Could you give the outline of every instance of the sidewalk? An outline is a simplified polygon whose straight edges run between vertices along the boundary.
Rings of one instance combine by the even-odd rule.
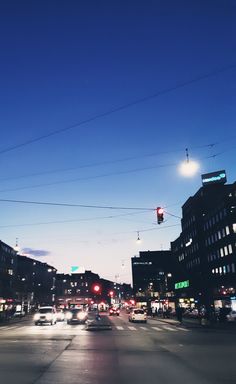
[[[22,317],[12,317],[8,319],[1,319],[0,323],[0,327],[3,326],[4,326],[17,323],[20,322],[26,321],[29,320],[32,315],[26,315]]]
[[[198,318],[195,319],[191,318],[183,317],[183,320],[181,324],[180,324],[178,320],[171,318],[153,317],[150,316],[147,318],[159,321],[170,324],[174,326],[184,326],[187,328],[192,328],[213,329],[221,329],[225,330],[234,329],[236,330],[236,322],[232,322],[220,323],[217,322],[215,323],[201,324]]]

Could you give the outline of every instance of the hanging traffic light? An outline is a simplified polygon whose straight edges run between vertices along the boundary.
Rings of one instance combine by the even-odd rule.
[[[101,286],[98,284],[94,284],[92,290],[93,288],[93,292],[96,294],[100,294],[101,292]]]
[[[160,224],[164,221],[164,209],[160,207],[157,207],[156,212],[157,210],[157,223]]]

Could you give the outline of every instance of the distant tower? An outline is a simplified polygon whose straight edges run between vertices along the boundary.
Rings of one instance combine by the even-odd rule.
[[[20,248],[18,244],[18,238],[16,238],[16,243],[14,249],[16,252],[17,253],[19,253]]]

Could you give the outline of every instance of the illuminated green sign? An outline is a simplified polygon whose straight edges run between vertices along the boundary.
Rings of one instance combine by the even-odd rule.
[[[175,289],[178,289],[185,288],[189,287],[189,280],[184,281],[175,283]]]

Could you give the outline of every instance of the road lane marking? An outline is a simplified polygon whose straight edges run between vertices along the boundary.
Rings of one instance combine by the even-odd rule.
[[[190,332],[188,331],[190,330],[185,328],[179,327],[176,329],[181,330],[186,332]]]
[[[139,328],[146,331],[149,330],[145,327],[141,327]]]
[[[127,327],[131,330],[135,330],[136,332],[137,328],[130,326]]]
[[[119,330],[123,330],[125,329],[121,326],[117,326],[115,327]]]
[[[150,327],[153,329],[157,331],[162,331],[162,329],[157,327]]]
[[[172,328],[167,326],[163,326],[163,329],[168,330],[174,332],[178,331],[176,330],[178,329],[174,329]]]

